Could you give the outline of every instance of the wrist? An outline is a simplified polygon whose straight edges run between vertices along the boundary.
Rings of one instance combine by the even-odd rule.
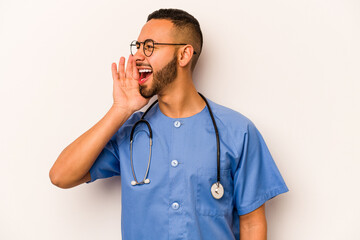
[[[113,119],[113,124],[119,127],[135,112],[130,109],[122,106],[119,106],[115,104],[113,104],[108,112],[108,115],[112,117],[110,118]]]
[[[123,116],[131,116],[135,111],[128,107],[125,107],[125,106],[114,103],[113,103],[110,109],[110,111],[115,112],[113,113],[119,114]]]

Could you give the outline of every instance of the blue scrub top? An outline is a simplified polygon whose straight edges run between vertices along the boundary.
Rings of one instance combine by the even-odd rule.
[[[221,183],[224,188],[224,196],[218,200],[213,198],[210,191],[211,185],[217,181],[217,159],[216,136],[210,115],[207,106],[200,112],[188,118],[171,118],[164,115],[156,104],[145,117],[151,125],[153,134],[152,156],[149,174],[150,184],[131,186],[133,178],[130,160],[130,133],[134,123],[141,118],[142,112],[134,113],[109,141],[90,170],[91,182],[101,178],[106,178],[117,175],[121,175],[122,200],[122,238],[127,240],[154,239],[158,240],[167,239],[239,239],[239,216],[253,211],[270,199],[277,195],[289,191],[261,135],[252,122],[240,113],[208,100],[213,113],[219,131],[220,141]],[[139,182],[144,178],[148,162],[149,152],[149,133],[145,124],[141,124],[135,129],[133,147],[133,159],[136,176]]]

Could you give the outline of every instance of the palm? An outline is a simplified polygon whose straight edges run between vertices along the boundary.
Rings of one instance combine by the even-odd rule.
[[[139,74],[136,65],[132,56],[130,56],[126,67],[126,72],[125,69],[125,58],[121,57],[119,63],[119,71],[117,71],[115,62],[112,64],[113,86],[113,93],[114,105],[118,106],[122,108],[130,109],[132,111],[136,111],[140,109],[148,103],[149,99],[142,97],[139,91],[139,87],[138,82]]]

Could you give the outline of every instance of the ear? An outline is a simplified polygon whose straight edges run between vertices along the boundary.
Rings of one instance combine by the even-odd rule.
[[[191,60],[193,56],[194,50],[194,49],[191,45],[187,45],[179,49],[178,56],[178,63],[180,66],[181,67],[185,67],[189,65],[190,65]]]

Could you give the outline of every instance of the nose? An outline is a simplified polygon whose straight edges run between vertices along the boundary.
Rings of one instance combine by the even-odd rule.
[[[145,59],[145,55],[141,52],[138,50],[133,56],[136,62],[137,61],[144,61]]]

